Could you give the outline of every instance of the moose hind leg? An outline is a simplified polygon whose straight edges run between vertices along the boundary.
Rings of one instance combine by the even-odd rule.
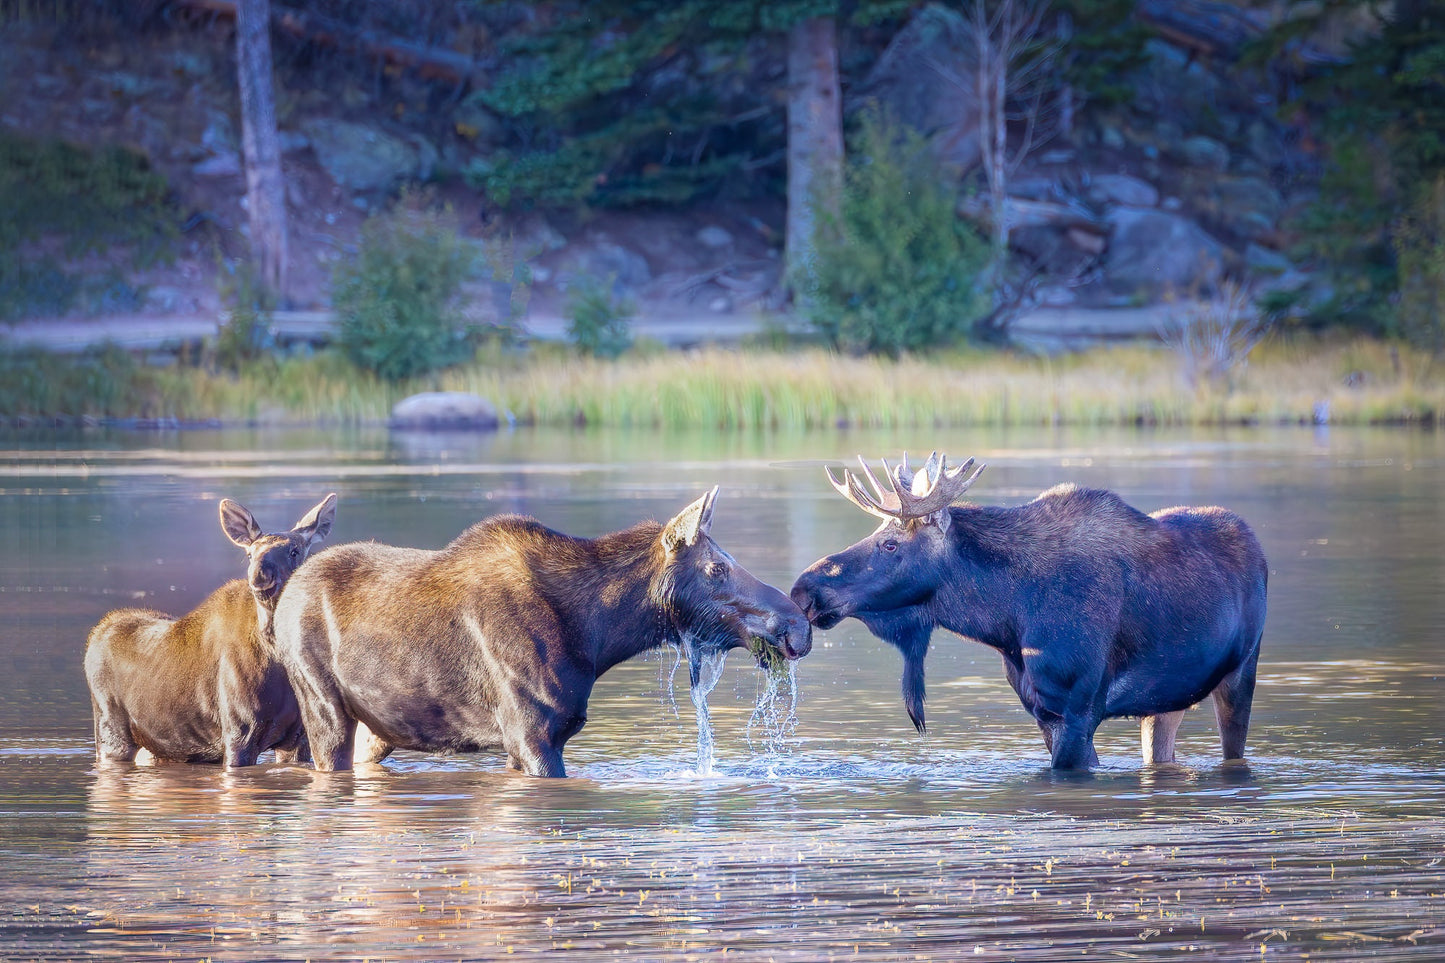
[[[1171,712],[1142,717],[1140,725],[1141,737],[1141,752],[1144,763],[1171,763],[1176,761],[1176,736],[1185,714],[1184,709]]]
[[[1217,722],[1221,738],[1222,758],[1227,761],[1243,758],[1250,719],[1255,683],[1257,659],[1253,658],[1225,677],[1213,692],[1213,698]]]
[[[129,762],[135,760],[139,747],[132,734],[129,719],[123,708],[114,701],[102,702],[92,697],[97,762],[112,761]]]

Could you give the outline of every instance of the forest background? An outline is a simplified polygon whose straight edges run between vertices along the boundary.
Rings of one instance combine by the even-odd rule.
[[[15,417],[364,421],[419,387],[476,389],[519,420],[646,423],[1311,420],[1428,421],[1443,407],[1436,363],[1445,345],[1445,15],[1425,0],[1240,3],[1109,0],[542,2],[155,0],[139,3],[12,2],[0,3],[0,313],[8,324],[0,412]],[[150,341],[97,347],[106,319],[146,323]],[[45,334],[90,319],[82,353],[57,358]],[[716,349],[677,356],[665,346],[743,341],[747,365]],[[969,375],[940,394],[940,366]],[[1145,347],[1101,354],[1096,346],[1126,340]]]

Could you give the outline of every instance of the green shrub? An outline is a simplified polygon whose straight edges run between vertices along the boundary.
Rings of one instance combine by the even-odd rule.
[[[1403,220],[1396,232],[1395,243],[1399,293],[1397,316],[1400,333],[1408,342],[1438,358],[1445,353],[1445,175],[1441,175],[1422,194],[1408,217]]]
[[[256,360],[271,343],[270,326],[271,315],[275,308],[275,296],[256,276],[253,268],[247,261],[223,266],[221,289],[222,300],[228,305],[228,319],[220,326],[216,346],[216,361],[222,367],[238,373],[244,363]]]
[[[82,277],[65,270],[62,260],[121,246],[127,249],[130,265],[145,267],[168,255],[178,232],[179,217],[164,178],[153,171],[143,154],[117,147],[93,151],[57,140],[39,141],[0,132],[0,320],[60,314],[79,308],[97,311],[134,309],[143,299],[140,291],[127,283],[118,268],[97,277]],[[39,241],[57,241],[59,258],[40,246]]]
[[[569,292],[567,307],[569,340],[584,354],[595,357],[616,358],[631,345],[630,320],[636,307],[629,301],[614,294],[611,280],[585,279],[574,284]]]
[[[392,381],[425,373],[469,358],[478,339],[475,327],[464,318],[460,309],[461,286],[474,269],[477,258],[474,247],[455,232],[438,213],[401,205],[390,213],[373,217],[364,227],[357,258],[339,264],[333,278],[333,303],[338,317],[340,344],[356,364]]]
[[[848,350],[895,355],[959,340],[988,309],[989,300],[979,281],[989,261],[989,244],[957,216],[955,195],[947,186],[925,141],[919,135],[901,133],[875,115],[866,116],[846,167],[839,215],[821,215],[816,238],[816,259],[810,276],[800,280],[807,318],[832,345]]]

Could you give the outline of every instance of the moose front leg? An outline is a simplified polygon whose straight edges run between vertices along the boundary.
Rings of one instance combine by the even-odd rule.
[[[552,746],[543,740],[532,738],[508,750],[508,767],[513,770],[540,777],[565,777],[566,773],[560,749]]]

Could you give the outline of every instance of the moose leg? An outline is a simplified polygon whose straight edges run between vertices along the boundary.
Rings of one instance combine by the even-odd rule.
[[[363,723],[358,722],[354,739],[353,764],[373,764],[380,763],[392,753],[395,747],[385,741],[375,734]]]
[[[347,711],[334,684],[329,678],[318,673],[313,665],[306,665],[305,671],[292,674],[291,678],[301,713],[303,725],[315,769],[322,771],[348,770],[352,768],[356,721]]]
[[[530,738],[508,749],[508,768],[534,776],[547,777],[564,777],[566,773],[560,750],[537,738]]]
[[[1176,761],[1175,756],[1176,735],[1185,714],[1184,710],[1145,716],[1141,720],[1141,752],[1144,763],[1171,763]]]
[[[1255,686],[1257,663],[1257,647],[1255,655],[1223,679],[1213,692],[1213,697],[1217,722],[1221,737],[1223,760],[1243,759]]]
[[[131,733],[128,716],[117,702],[108,701],[104,704],[92,697],[97,762],[112,761],[128,762],[135,759],[139,748]]]

